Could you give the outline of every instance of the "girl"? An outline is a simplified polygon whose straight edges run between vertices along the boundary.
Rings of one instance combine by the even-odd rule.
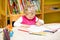
[[[43,24],[44,24],[43,20],[39,19],[35,16],[36,12],[34,6],[34,5],[31,4],[27,6],[24,8],[24,14],[26,15],[24,15],[17,20],[14,24],[14,26],[17,26],[15,27],[19,26],[26,27],[30,27],[30,25],[35,25],[39,26]]]

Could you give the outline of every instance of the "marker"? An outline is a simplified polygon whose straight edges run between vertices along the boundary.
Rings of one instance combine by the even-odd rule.
[[[58,30],[54,31],[46,30],[43,32],[47,32],[54,33]]]

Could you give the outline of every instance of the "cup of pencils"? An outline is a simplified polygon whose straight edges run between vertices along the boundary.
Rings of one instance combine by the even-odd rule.
[[[6,28],[10,31],[9,32],[10,37],[12,37],[14,32],[13,31],[12,29],[14,28],[10,25],[9,24]]]

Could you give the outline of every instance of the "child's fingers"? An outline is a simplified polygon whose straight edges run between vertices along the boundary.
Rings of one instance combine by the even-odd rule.
[[[41,26],[41,24],[37,23],[36,24],[37,26]]]

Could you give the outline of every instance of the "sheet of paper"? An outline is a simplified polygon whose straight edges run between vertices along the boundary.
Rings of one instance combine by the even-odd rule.
[[[41,27],[34,25],[32,25],[28,28],[21,27],[17,29],[29,31],[30,33],[33,32],[41,32],[45,30],[49,30],[48,29],[42,26],[39,26]]]
[[[21,29],[31,32],[41,32],[45,30],[54,31],[50,29],[55,29],[60,28],[60,24],[45,24],[40,26],[32,25],[28,28],[18,28]]]
[[[47,27],[41,26],[32,25],[30,26],[32,27],[28,28],[29,32],[43,32],[45,30],[51,30],[46,28]]]
[[[42,26],[46,26],[44,27],[52,29],[56,29],[60,28],[60,24],[46,24]]]
[[[3,30],[2,27],[1,29],[0,27],[0,34]]]

